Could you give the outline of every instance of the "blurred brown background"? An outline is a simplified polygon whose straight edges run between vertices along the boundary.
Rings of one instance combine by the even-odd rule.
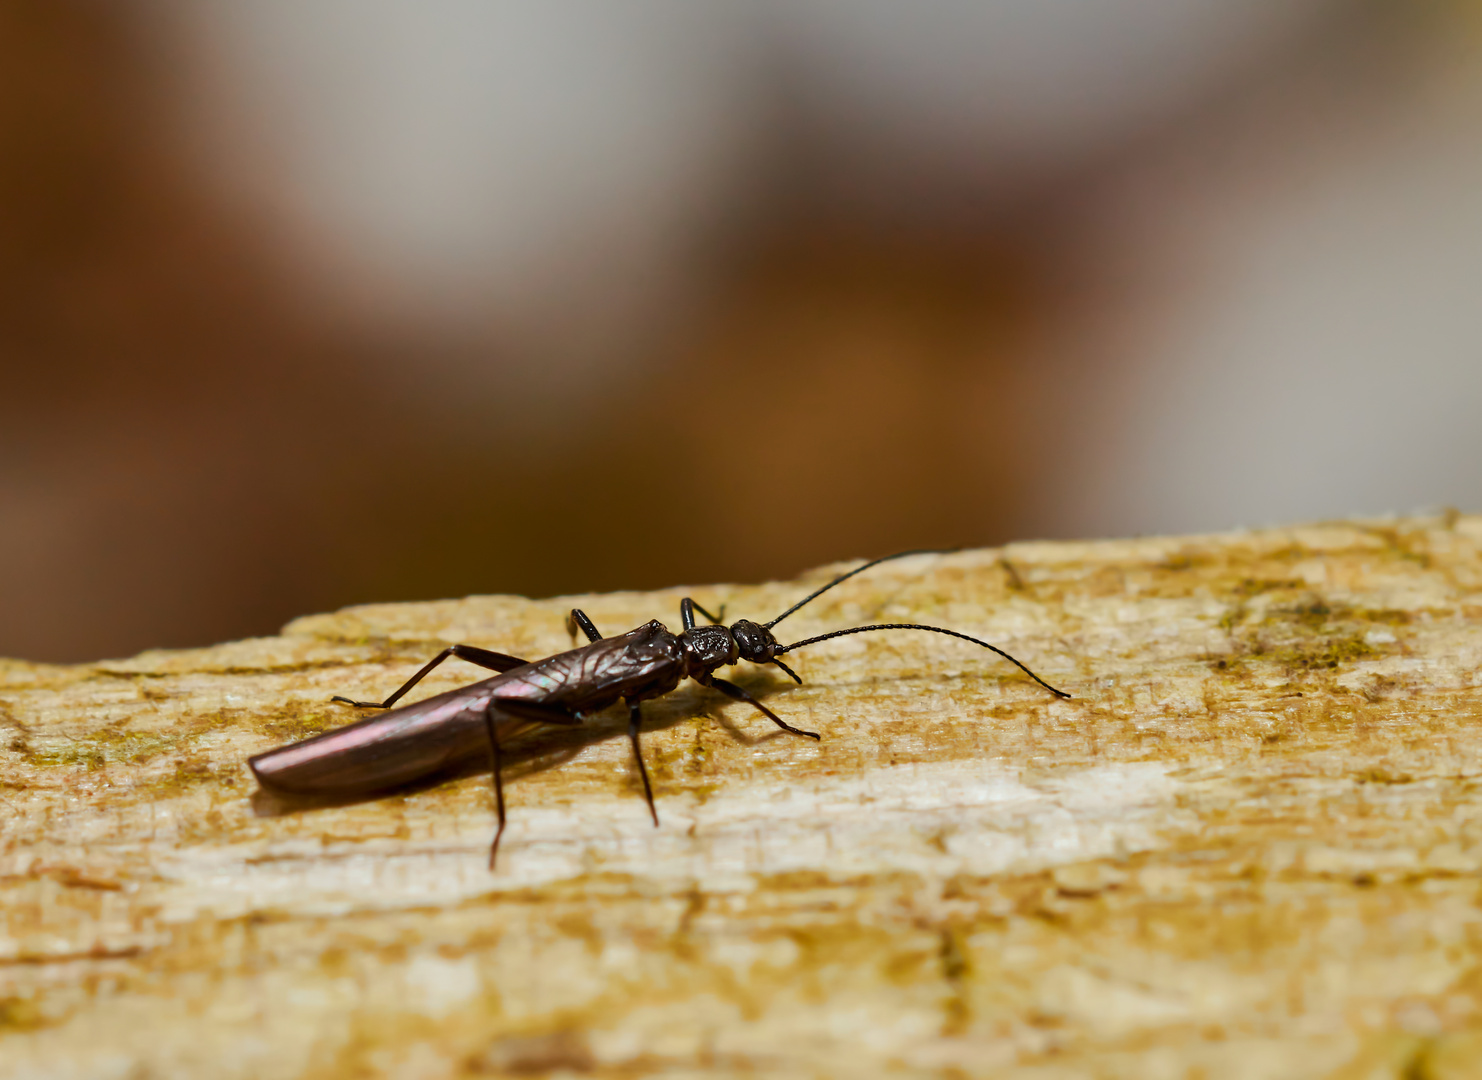
[[[1482,107],[1477,8],[1311,0],[1196,4],[1159,0],[736,4],[471,3],[0,0],[0,655],[71,661],[269,632],[292,616],[354,602],[497,592],[543,594],[788,575],[819,562],[919,546],[984,544],[1029,536],[1202,529],[1438,504],[1481,507],[1482,305]]]

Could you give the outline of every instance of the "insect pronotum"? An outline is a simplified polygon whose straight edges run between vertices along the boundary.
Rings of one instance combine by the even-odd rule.
[[[887,623],[845,628],[781,646],[771,629],[820,595],[858,573],[890,559],[939,551],[907,551],[876,559],[835,578],[765,624],[742,619],[729,625],[686,596],[679,607],[684,630],[674,635],[657,619],[615,637],[604,638],[584,612],[573,608],[569,618],[573,634],[579,627],[589,644],[533,662],[465,644],[447,646],[383,702],[361,702],[338,696],[332,700],[357,707],[392,710],[250,758],[249,765],[263,787],[300,795],[362,796],[436,775],[480,752],[490,756],[498,825],[489,855],[492,869],[507,821],[502,779],[502,748],[512,739],[544,725],[579,726],[589,716],[623,699],[629,710],[628,733],[653,823],[659,825],[652,789],[640,749],[641,702],[673,691],[685,677],[753,706],[785,732],[818,740],[820,735],[791,726],[743,688],[715,675],[716,669],[741,661],[774,665],[799,684],[803,681],[780,657],[788,652],[844,635],[887,630],[920,630],[951,636],[994,651],[1058,698],[1069,698],[1001,648],[951,629],[911,623]],[[501,674],[400,708],[391,708],[426,675],[449,657],[456,657]],[[712,625],[696,625],[697,611]]]

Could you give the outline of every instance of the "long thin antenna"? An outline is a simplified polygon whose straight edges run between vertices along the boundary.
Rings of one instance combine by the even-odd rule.
[[[899,552],[872,560],[836,578],[798,602],[768,623],[763,624],[766,628],[770,629],[795,612],[825,592],[844,581],[874,566],[884,562],[913,555],[926,554],[948,554],[960,549],[922,549]]]
[[[1003,650],[986,642],[952,630],[919,624],[879,624],[840,630],[796,642],[777,650],[778,654],[784,653],[832,638],[858,633],[885,630],[922,630],[934,632],[961,639],[989,649],[1014,664],[1040,685],[1060,698],[1068,699],[1072,696],[1048,684],[1024,664]]]

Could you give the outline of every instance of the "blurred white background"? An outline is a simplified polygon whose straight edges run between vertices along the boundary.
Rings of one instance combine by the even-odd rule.
[[[27,224],[8,259],[12,434],[0,441],[0,590],[16,598],[0,623],[0,652],[59,660],[268,630],[293,614],[344,602],[495,590],[545,592],[786,574],[818,561],[924,544],[1198,530],[1445,505],[1480,509],[1482,323],[1471,295],[1482,274],[1482,96],[1475,6],[1411,8],[1354,0],[1102,1],[684,3],[135,0],[107,12],[85,4],[3,0],[12,105],[0,122],[0,210]]]

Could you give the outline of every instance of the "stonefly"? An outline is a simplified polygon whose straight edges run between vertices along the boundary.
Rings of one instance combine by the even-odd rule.
[[[834,579],[765,624],[740,619],[728,627],[687,596],[680,603],[683,632],[674,635],[657,619],[619,636],[604,638],[580,608],[570,612],[570,628],[583,630],[590,644],[534,662],[464,644],[447,646],[383,702],[360,702],[336,695],[332,700],[361,708],[389,709],[440,663],[453,656],[501,674],[250,758],[249,765],[263,787],[300,795],[353,797],[373,793],[433,776],[485,750],[490,756],[498,825],[489,855],[492,870],[507,821],[501,774],[503,745],[542,725],[575,726],[622,698],[629,708],[628,733],[655,827],[659,822],[639,742],[642,701],[669,693],[686,677],[753,706],[785,732],[818,740],[820,735],[790,726],[743,688],[715,675],[716,669],[740,661],[774,665],[801,685],[802,680],[779,656],[839,636],[885,630],[923,630],[955,637],[989,649],[1014,664],[1056,697],[1069,698],[1002,649],[965,634],[934,626],[894,623],[851,627],[780,646],[771,629],[818,596],[858,573],[890,559],[941,552],[911,551],[878,558]],[[696,626],[696,611],[712,624]]]

